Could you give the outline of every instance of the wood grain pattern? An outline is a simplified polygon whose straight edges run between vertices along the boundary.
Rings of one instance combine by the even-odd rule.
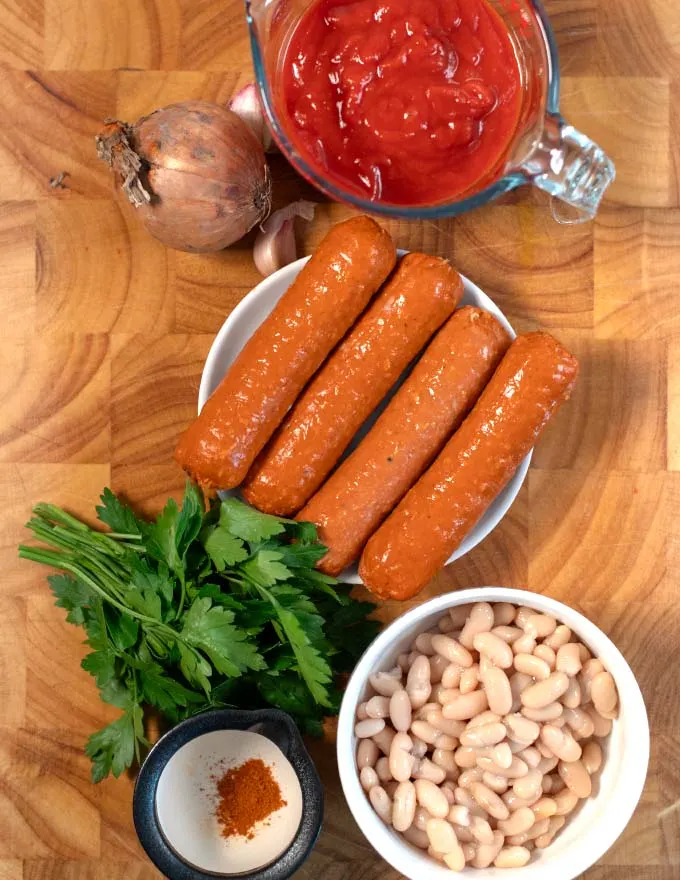
[[[252,76],[241,0],[0,0],[0,338],[0,567],[0,880],[151,880],[160,876],[139,848],[131,821],[132,776],[92,786],[82,747],[88,734],[115,716],[80,667],[82,636],[52,604],[42,571],[15,555],[32,504],[49,499],[89,518],[103,485],[112,485],[148,516],[158,512],[170,494],[179,499],[185,479],[170,459],[177,435],[193,416],[204,357],[225,316],[260,279],[251,260],[252,235],[222,254],[203,256],[168,251],[146,234],[131,208],[113,192],[110,171],[96,160],[93,138],[108,115],[131,120],[173,100],[200,99],[223,103]],[[564,114],[605,146],[617,163],[618,179],[595,223],[572,228],[555,226],[544,194],[523,189],[456,221],[387,224],[399,246],[447,256],[496,300],[518,330],[547,328],[573,349],[583,366],[579,387],[535,453],[529,477],[509,515],[484,543],[436,578],[422,596],[489,583],[531,588],[568,602],[590,616],[623,650],[644,690],[653,730],[652,761],[643,800],[624,835],[584,880],[675,880],[680,873],[680,704],[677,700],[680,660],[677,572],[680,567],[680,35],[677,0],[546,0],[561,51]],[[379,859],[347,813],[331,746],[313,741],[310,747],[326,786],[325,831],[296,880],[397,880],[402,876]],[[325,203],[280,157],[271,157],[276,206],[301,197],[320,202],[314,223],[299,228],[300,252],[310,253],[331,224],[351,215],[350,208]],[[378,613],[386,623],[412,605],[389,602]],[[63,189],[49,186],[58,173],[66,172]]]

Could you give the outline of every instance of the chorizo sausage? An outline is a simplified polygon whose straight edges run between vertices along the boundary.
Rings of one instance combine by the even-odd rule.
[[[403,258],[394,275],[310,383],[250,471],[242,488],[245,499],[263,512],[287,516],[299,510],[318,488],[340,457],[361,425],[386,394],[404,369],[453,311],[463,293],[461,277],[444,259],[411,252]]]
[[[519,337],[514,341],[473,410],[430,467],[367,543],[360,561],[359,574],[370,590],[378,596],[400,599],[410,598],[423,588],[446,561],[508,481],[522,460],[535,443],[553,414],[570,395],[578,376],[578,361],[549,334],[537,332]]]
[[[328,547],[328,552],[317,565],[320,570],[334,576],[357,559],[366,541],[433,459],[470,410],[486,385],[511,341],[508,333],[490,313],[468,306],[457,311],[437,334],[397,393],[359,446],[340,466],[300,512],[297,519],[316,523],[319,531],[319,540]]]
[[[175,455],[177,462],[206,488],[228,489],[240,484],[257,455],[274,432],[304,386],[355,320],[392,270],[396,262],[396,250],[389,234],[370,218],[358,216],[336,225],[328,232],[311,258],[268,316],[248,341],[197,418],[180,439]]]

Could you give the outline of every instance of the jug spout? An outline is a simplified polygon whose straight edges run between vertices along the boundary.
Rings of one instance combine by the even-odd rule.
[[[591,220],[595,215],[604,193],[615,177],[615,168],[613,163],[602,149],[585,135],[567,123],[558,114],[549,114],[546,118],[544,129],[538,144],[521,166],[522,171],[529,181],[553,196],[552,205],[553,215],[559,223],[572,224]]]

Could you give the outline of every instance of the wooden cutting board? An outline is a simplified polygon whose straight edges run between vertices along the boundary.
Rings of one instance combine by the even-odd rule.
[[[0,0],[0,399],[0,880],[145,880],[159,876],[137,844],[131,821],[132,778],[92,785],[82,748],[87,735],[117,714],[100,702],[90,677],[80,670],[81,632],[68,625],[47,592],[44,571],[15,557],[32,503],[47,499],[89,516],[103,485],[126,492],[143,511],[153,513],[184,481],[170,458],[177,435],[193,416],[202,365],[216,330],[241,297],[259,280],[251,260],[251,237],[220,255],[197,256],[168,251],[148,237],[128,207],[113,195],[109,171],[95,159],[93,138],[103,118],[113,116],[130,120],[168,102],[186,99],[225,100],[252,75],[240,0]],[[680,23],[676,0],[548,0],[562,54],[564,112],[614,157],[619,177],[594,224],[558,228],[542,195],[522,192],[456,221],[388,224],[398,245],[444,255],[495,299],[519,331],[545,327],[579,356],[583,374],[577,391],[537,450],[528,480],[508,516],[487,541],[439,577],[422,598],[456,587],[490,584],[527,587],[568,602],[587,614],[615,640],[633,667],[647,700],[653,732],[652,761],[646,791],[628,830],[587,880],[672,880],[680,875],[680,572],[680,126]],[[322,838],[296,880],[396,880],[400,876],[377,857],[350,817],[339,788],[332,747],[317,742],[311,746],[327,787],[327,813]],[[280,160],[274,163],[277,204],[301,196],[323,201]],[[343,206],[323,204],[302,236],[304,252],[311,251],[330,224],[350,214]],[[381,612],[387,621],[405,609],[390,603]],[[64,171],[63,187],[49,184]]]

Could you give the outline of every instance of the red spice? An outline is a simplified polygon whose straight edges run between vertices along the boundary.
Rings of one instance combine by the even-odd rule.
[[[217,783],[217,787],[220,799],[216,809],[216,816],[222,828],[223,837],[239,835],[245,836],[251,840],[254,836],[253,829],[257,822],[264,820],[272,813],[286,805],[282,797],[280,788],[273,775],[270,767],[259,758],[249,760],[237,767],[229,769]]]

